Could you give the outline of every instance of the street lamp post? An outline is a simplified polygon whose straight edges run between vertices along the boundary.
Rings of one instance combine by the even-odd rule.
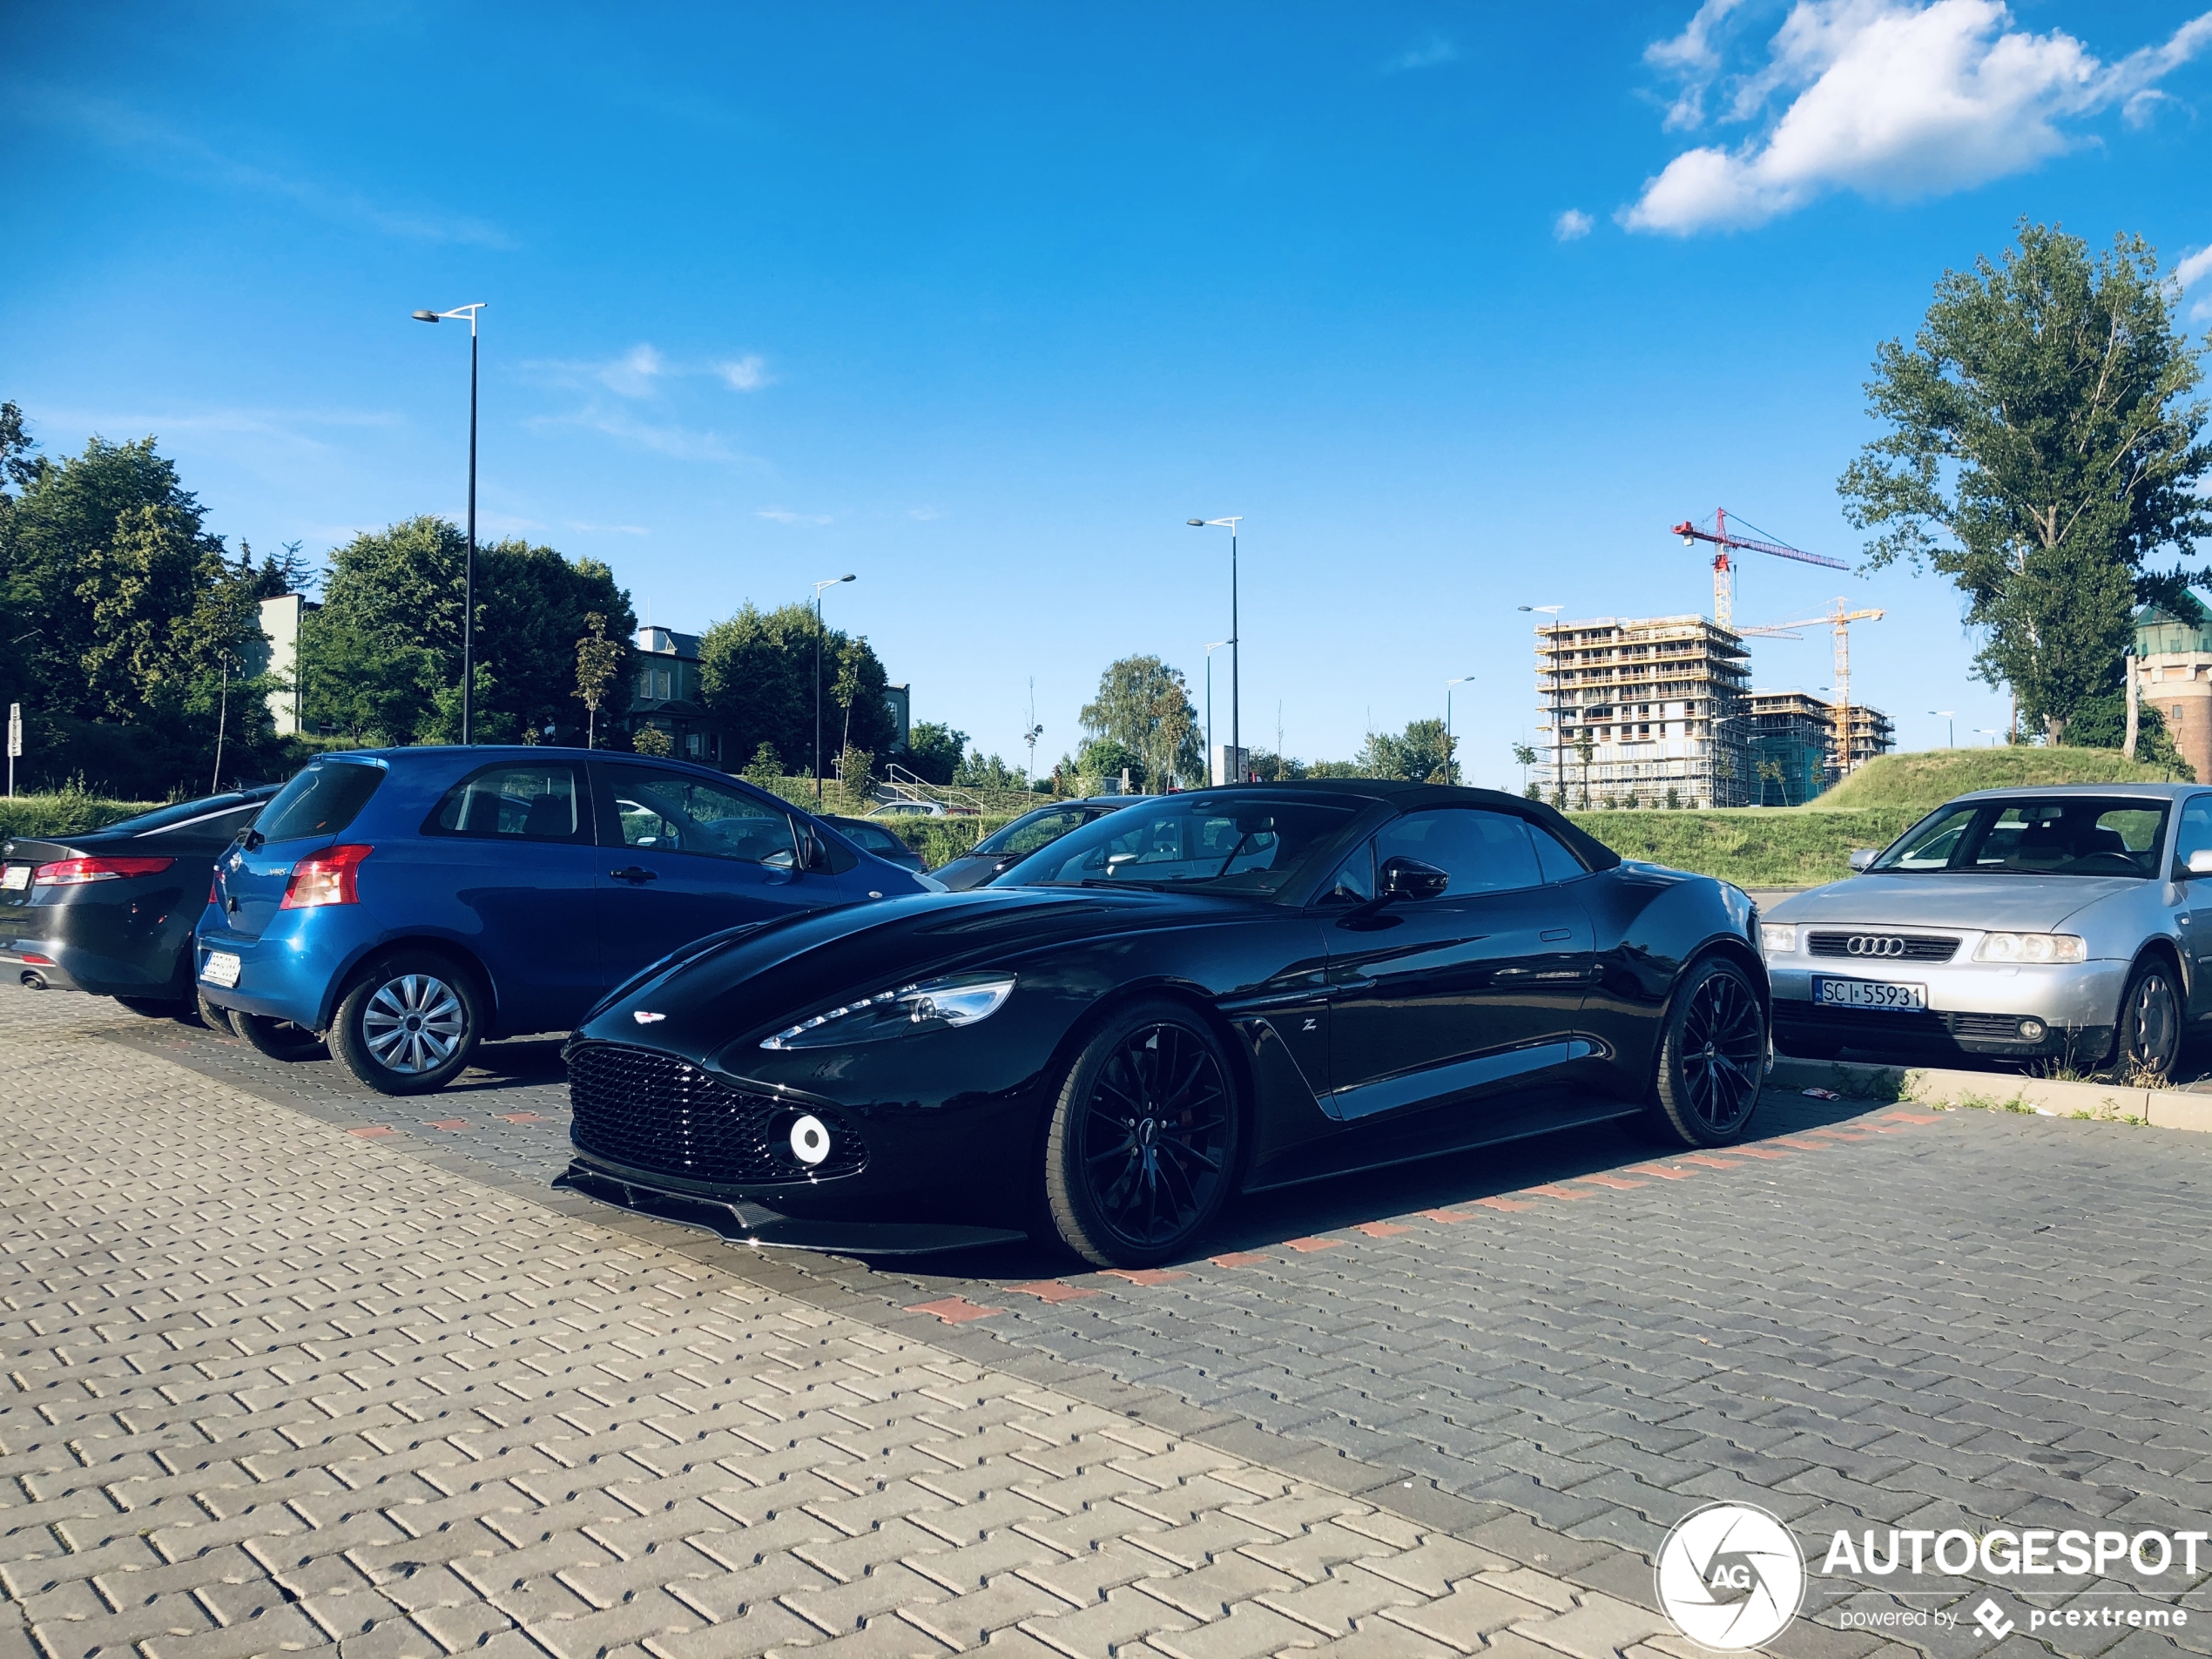
[[[1240,666],[1241,651],[1238,605],[1238,531],[1242,515],[1207,520],[1194,518],[1186,521],[1190,527],[1225,527],[1231,532],[1231,596],[1232,601],[1231,633],[1227,644],[1231,650],[1232,689],[1231,693],[1232,728],[1231,750],[1237,758],[1239,783],[1244,770],[1240,729]]]
[[[855,581],[855,575],[848,574],[840,577],[819,581],[813,583],[816,621],[814,678],[814,722],[813,764],[815,802],[818,812],[822,803],[821,730],[822,666],[821,657],[823,638],[822,594],[826,587]]]
[[[1214,752],[1214,733],[1211,685],[1211,658],[1213,651],[1227,644],[1227,641],[1211,643],[1205,647],[1205,713],[1207,761],[1210,786],[1213,781],[1211,772]]]
[[[477,410],[478,395],[478,314],[488,302],[478,302],[443,312],[419,309],[412,313],[414,320],[431,323],[465,316],[469,324],[470,352],[470,379],[467,544],[464,582],[463,652],[460,743],[465,746],[473,743],[473,653],[474,613],[473,591],[476,543]]]
[[[1955,746],[1955,711],[1928,711],[1932,716],[1946,718],[1947,723],[1947,746]]]
[[[1453,727],[1451,706],[1453,688],[1460,684],[1471,683],[1478,677],[1469,676],[1450,679],[1446,682],[1447,698],[1446,746],[1445,765],[1447,783],[1459,781],[1453,738]]]

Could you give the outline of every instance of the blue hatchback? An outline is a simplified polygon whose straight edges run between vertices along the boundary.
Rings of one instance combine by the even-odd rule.
[[[727,927],[925,888],[927,881],[854,846],[829,826],[738,779],[683,762],[548,747],[416,747],[324,756],[294,777],[221,859],[195,941],[198,986],[264,1052],[294,1055],[320,1038],[361,1081],[386,1094],[428,1093],[459,1076],[479,1040],[570,1028],[604,992],[690,941]]]

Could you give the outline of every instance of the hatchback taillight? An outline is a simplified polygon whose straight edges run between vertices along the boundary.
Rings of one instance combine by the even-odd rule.
[[[300,859],[293,870],[280,907],[286,909],[358,903],[357,868],[373,850],[369,846],[335,846]]]
[[[33,883],[57,886],[78,884],[156,874],[165,870],[176,861],[172,858],[95,856],[62,860],[39,866],[33,871]]]

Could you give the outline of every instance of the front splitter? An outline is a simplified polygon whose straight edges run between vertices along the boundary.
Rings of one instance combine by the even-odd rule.
[[[629,1177],[617,1177],[579,1159],[551,1184],[633,1213],[712,1233],[729,1241],[750,1246],[872,1256],[921,1255],[1023,1241],[1027,1236],[1020,1231],[947,1224],[809,1220],[792,1217],[751,1203],[711,1199],[646,1184]]]

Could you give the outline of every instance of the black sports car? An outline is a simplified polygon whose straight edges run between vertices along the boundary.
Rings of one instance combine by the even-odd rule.
[[[142,1013],[171,1014],[191,1007],[196,996],[192,957],[192,930],[207,900],[215,860],[240,833],[250,827],[280,786],[269,784],[166,806],[90,833],[54,838],[15,837],[0,846],[0,964],[33,988],[75,988],[113,997]]]
[[[817,913],[702,939],[622,987],[591,1013],[569,1046],[576,1158],[562,1184],[612,1203],[759,1243],[894,1254],[1053,1233],[1094,1264],[1140,1266],[1184,1253],[1231,1192],[1285,1185],[1555,1130],[1635,1116],[1682,1145],[1717,1146],[1743,1133],[1769,1058],[1769,995],[1752,902],[1731,885],[1620,858],[1541,804],[1489,791],[1353,780],[1215,789],[1136,803],[1055,840],[986,887]]]

